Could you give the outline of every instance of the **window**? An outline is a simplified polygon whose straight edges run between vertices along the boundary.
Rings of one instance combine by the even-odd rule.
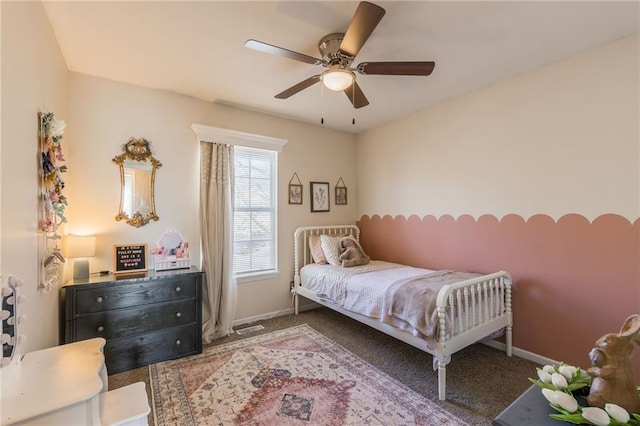
[[[233,265],[235,274],[239,276],[267,272],[272,272],[276,270],[276,159],[277,152],[273,151],[236,146],[234,152],[234,246]]]
[[[196,124],[190,126],[196,134],[200,143],[213,142],[234,145],[234,178],[235,182],[234,195],[234,240],[233,267],[236,277],[250,279],[254,277],[262,279],[267,275],[277,272],[277,222],[276,199],[277,153],[282,151],[287,142],[285,139]]]

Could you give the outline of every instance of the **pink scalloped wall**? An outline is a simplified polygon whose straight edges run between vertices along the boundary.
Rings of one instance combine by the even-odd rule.
[[[434,269],[461,269],[486,273],[502,269],[510,272],[513,279],[514,346],[547,357],[583,367],[589,367],[587,355],[598,338],[608,332],[617,332],[626,318],[633,313],[640,313],[640,218],[631,224],[625,217],[613,214],[602,215],[591,222],[579,214],[568,214],[556,221],[546,215],[535,215],[527,220],[513,213],[500,219],[490,215],[484,215],[476,219],[466,214],[456,219],[448,215],[437,218],[433,216],[418,217],[364,216],[358,221],[363,248],[373,258]],[[636,380],[640,384],[640,347],[635,347],[634,366]]]

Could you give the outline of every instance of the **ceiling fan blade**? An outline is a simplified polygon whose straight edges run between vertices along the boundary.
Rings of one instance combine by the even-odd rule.
[[[340,51],[348,56],[355,57],[372,33],[386,12],[384,9],[374,4],[365,1],[360,3],[351,21],[340,46]]]
[[[364,62],[357,65],[357,70],[360,74],[371,75],[417,75],[427,76],[431,74],[435,66],[435,62]]]
[[[254,39],[250,39],[245,42],[245,47],[249,48],[270,54],[280,56],[314,65],[322,64],[321,60],[307,55],[259,41]]]
[[[344,92],[351,102],[356,109],[369,105],[369,102],[358,84],[354,80],[353,85],[347,87]],[[353,95],[355,91],[355,96]]]
[[[286,99],[295,94],[321,81],[321,75],[315,75],[302,81],[295,85],[291,87],[276,95],[275,94],[275,98],[280,99]]]

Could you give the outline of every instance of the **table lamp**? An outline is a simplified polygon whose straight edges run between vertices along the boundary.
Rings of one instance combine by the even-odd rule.
[[[86,258],[95,256],[95,246],[96,238],[92,235],[85,236],[75,235],[69,235],[65,237],[66,249],[66,256],[70,258],[75,258],[74,264],[73,281],[89,279],[89,260]]]

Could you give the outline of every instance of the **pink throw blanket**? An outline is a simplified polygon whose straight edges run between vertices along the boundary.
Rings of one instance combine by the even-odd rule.
[[[438,337],[438,322],[436,305],[438,292],[444,285],[456,283],[476,277],[481,274],[457,271],[441,270],[406,282],[396,288],[391,288],[392,293],[390,297],[391,301],[387,314],[388,316],[406,323],[426,337],[428,347],[433,347]],[[448,317],[447,324],[451,323]]]

